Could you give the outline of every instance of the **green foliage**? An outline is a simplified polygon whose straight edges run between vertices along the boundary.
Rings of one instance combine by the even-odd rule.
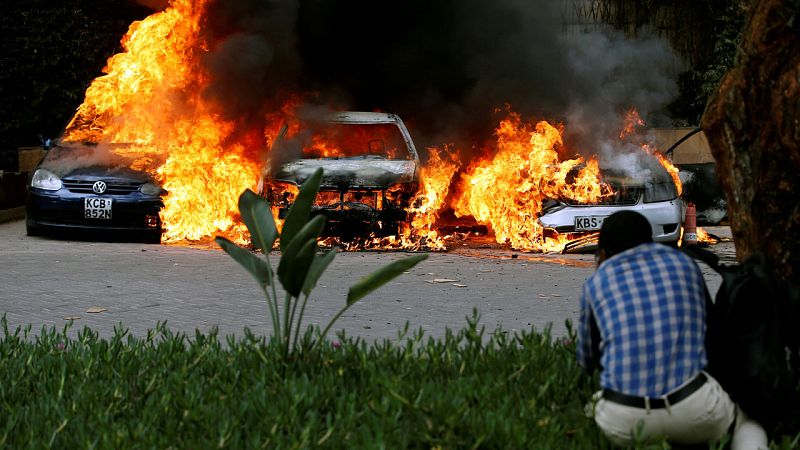
[[[120,40],[131,23],[146,16],[150,11],[134,2],[126,0],[107,0],[96,2],[81,0],[67,0],[56,2],[41,0],[23,0],[3,3],[3,13],[0,17],[0,27],[3,37],[0,42],[0,102],[3,106],[0,110],[0,153],[8,154],[19,146],[39,145],[40,137],[56,138],[83,99],[85,90],[91,81],[99,75],[108,57],[120,50]]]
[[[597,380],[585,377],[575,361],[574,346],[533,330],[509,334],[500,329],[486,334],[474,315],[457,333],[447,329],[442,339],[426,338],[421,331],[401,334],[396,341],[369,343],[340,336],[341,344],[320,346],[288,361],[282,357],[278,343],[245,331],[243,339],[219,338],[215,331],[191,337],[173,333],[163,324],[138,339],[120,328],[106,341],[87,328],[75,333],[67,330],[43,329],[35,336],[28,330],[9,331],[3,318],[0,344],[0,448],[360,448],[494,448],[603,449],[612,448],[583,410],[585,402],[597,388]],[[791,450],[800,440],[800,432],[793,436],[773,436],[773,448]],[[670,448],[665,443],[650,448]]]
[[[693,126],[698,124],[709,99],[716,91],[720,82],[724,76],[734,65],[738,53],[748,8],[752,2],[748,0],[715,0],[703,5],[709,18],[710,33],[713,39],[709,43],[710,50],[707,60],[681,75],[679,82],[681,93],[681,98],[671,106],[673,116],[680,119],[678,125]]]
[[[319,279],[335,256],[335,249],[322,255],[318,254],[317,241],[325,227],[325,216],[318,215],[309,219],[314,199],[319,189],[322,177],[322,169],[318,169],[302,185],[298,195],[288,212],[280,236],[275,224],[268,201],[247,189],[239,198],[240,213],[251,235],[254,246],[264,252],[265,260],[223,237],[216,237],[217,244],[251,274],[259,284],[266,298],[273,327],[273,336],[282,348],[285,356],[302,347],[297,346],[305,310],[309,298]],[[427,254],[411,256],[388,265],[363,278],[349,290],[346,302],[315,340],[306,340],[313,347],[321,342],[334,323],[349,307],[368,294],[427,258]],[[276,239],[279,239],[282,254],[278,262],[277,271],[273,272],[269,257]],[[283,306],[279,301],[274,281],[275,274],[286,294]],[[298,304],[300,309],[297,315]]]

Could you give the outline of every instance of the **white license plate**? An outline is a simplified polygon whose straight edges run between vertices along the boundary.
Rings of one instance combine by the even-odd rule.
[[[574,225],[575,231],[595,231],[600,229],[604,221],[607,216],[576,216],[575,219],[575,223]]]
[[[112,199],[108,198],[92,197],[86,197],[84,200],[84,217],[88,219],[112,219]]]

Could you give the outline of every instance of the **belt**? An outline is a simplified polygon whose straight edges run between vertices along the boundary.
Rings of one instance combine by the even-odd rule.
[[[651,398],[647,398],[629,395],[621,393],[608,389],[603,389],[602,397],[608,400],[622,405],[644,409],[648,408],[653,409],[659,409],[667,406],[676,404],[692,394],[705,384],[707,377],[702,371],[691,381],[679,389],[671,393],[664,397]]]

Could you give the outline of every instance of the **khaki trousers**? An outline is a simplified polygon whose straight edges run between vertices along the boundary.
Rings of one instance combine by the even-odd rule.
[[[716,380],[707,373],[708,379],[703,386],[686,398],[676,404],[660,409],[644,409],[622,405],[602,398],[599,391],[595,396],[597,400],[594,410],[594,419],[599,427],[613,444],[620,446],[630,446],[636,443],[646,443],[665,438],[671,443],[680,444],[694,444],[717,441],[727,432],[735,417],[735,405]]]

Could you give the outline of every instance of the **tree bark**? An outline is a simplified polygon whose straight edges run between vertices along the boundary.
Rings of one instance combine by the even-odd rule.
[[[800,278],[800,10],[798,0],[757,0],[753,4],[734,68],[722,80],[717,92],[709,101],[701,122],[717,164],[717,171],[727,199],[729,218],[736,246],[737,258],[741,261],[757,251],[765,252],[779,276],[797,282]]]

